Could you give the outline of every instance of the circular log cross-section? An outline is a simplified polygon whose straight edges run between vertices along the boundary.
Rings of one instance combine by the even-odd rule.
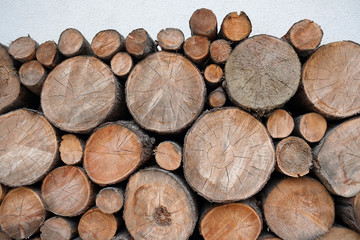
[[[216,38],[217,34],[217,20],[216,16],[212,11],[208,9],[203,8],[195,11],[192,15],[190,19],[189,24],[192,36],[193,35],[198,35],[206,37],[210,40],[214,40]]]
[[[135,239],[158,240],[162,239],[183,240],[188,239],[193,232],[198,218],[197,208],[193,197],[185,182],[170,172],[161,169],[153,168],[149,168],[139,171],[131,176],[126,189],[126,193],[124,209],[124,218],[126,226],[130,233]]]
[[[37,60],[33,60],[28,62],[27,62],[22,65],[19,70],[19,74],[21,83],[25,86],[32,92],[37,95],[40,95],[42,87],[46,77],[47,73],[45,69],[42,64],[38,61]]]
[[[258,35],[245,40],[234,49],[225,65],[226,87],[227,92],[230,99],[233,103],[245,109],[254,111],[261,115],[283,105],[294,95],[298,88],[300,80],[301,68],[299,59],[295,51],[288,43],[274,37],[265,35]]]
[[[207,59],[209,55],[210,42],[207,38],[203,36],[196,35],[187,39],[183,47],[185,55],[196,64],[200,65],[204,63]]]
[[[83,155],[84,142],[77,137],[77,136],[71,134],[67,134],[62,136],[62,140],[61,140],[59,149],[60,155],[61,160],[66,164],[68,165],[72,165],[80,163],[82,159]]]
[[[205,68],[204,75],[205,81],[208,86],[209,84],[209,87],[214,87],[219,86],[223,79],[223,72],[222,68],[218,65],[214,64],[210,64]]]
[[[224,64],[229,57],[232,50],[232,49],[229,42],[223,39],[219,39],[211,43],[210,48],[210,57],[213,62],[217,64]]]
[[[33,184],[39,180],[52,168],[56,161],[56,157],[58,149],[56,134],[54,129],[48,121],[41,115],[30,110],[20,109],[0,116],[0,183],[10,186],[20,186]]]
[[[334,204],[332,199],[326,189],[321,183],[314,179],[306,177],[300,178],[287,178],[279,182],[270,184],[265,193],[263,202],[264,214],[268,226],[276,235],[285,240],[300,240],[315,239],[323,235],[328,232],[334,222],[335,214]]]
[[[43,203],[39,195],[34,191],[28,188],[24,187],[19,187],[21,188],[16,188],[10,191],[6,196],[0,207],[0,226],[7,235],[14,239],[23,239],[28,238],[37,231],[45,219],[46,211],[44,207]]]
[[[330,229],[331,230],[319,239],[322,240],[340,240],[338,239],[345,240],[359,240],[360,238],[360,234],[356,232],[346,228],[338,226],[334,226]]]
[[[76,29],[72,28],[68,28],[62,32],[59,38],[58,45],[59,50],[64,56],[69,57],[73,57],[79,55],[83,55],[91,53],[91,46],[81,33],[81,32]]]
[[[25,62],[33,60],[36,56],[36,52],[37,44],[32,38],[28,37],[20,37],[11,43],[9,47],[9,54],[12,55],[14,59],[24,63]]]
[[[195,120],[202,110],[205,102],[206,90],[203,79],[198,69],[188,60],[184,57],[178,54],[167,52],[159,52],[151,55],[136,65],[129,76],[126,83],[126,102],[130,112],[137,123],[142,127],[148,130],[160,133],[174,133],[179,132],[188,126]]]
[[[69,217],[80,215],[82,213],[92,204],[95,196],[93,195],[91,183],[82,169],[72,166],[64,166],[55,169],[48,174],[43,181],[41,189],[43,200],[47,209],[57,215]]]
[[[118,224],[116,219],[113,214],[106,214],[102,212],[97,208],[93,208],[86,212],[81,218],[79,222],[78,229],[79,234],[82,240],[111,240],[116,233]]]
[[[59,51],[58,48],[57,44],[53,41],[46,41],[40,45],[36,52],[36,57],[39,62],[46,67],[51,69],[55,67],[62,59],[63,57]]]
[[[314,169],[316,174],[329,191],[336,195],[344,197],[351,197],[356,195],[360,190],[360,117],[358,117],[347,121],[339,125],[325,136],[320,145],[315,151],[314,156]]]
[[[360,112],[360,100],[359,95],[360,81],[358,80],[360,75],[360,45],[349,41],[335,42],[324,45],[319,48],[312,54],[303,67],[302,76],[302,81],[303,89],[306,101],[305,103],[324,116],[331,118],[345,118],[356,114]]]
[[[165,28],[167,29],[162,29],[157,35],[157,40],[159,44],[159,45],[163,51],[176,51],[181,50],[182,47],[185,39],[184,40],[184,35],[182,31],[176,28]]]
[[[44,83],[41,95],[41,105],[45,116],[56,126],[65,131],[80,133],[88,133],[95,127],[109,118],[113,117],[116,112],[120,114],[121,110],[119,106],[121,99],[119,95],[121,94],[120,88],[115,77],[109,68],[99,60],[94,57],[78,56],[67,60],[58,65],[48,76]]]
[[[124,180],[143,163],[148,160],[152,153],[152,149],[153,139],[141,131],[138,126],[131,122],[120,122],[116,123],[109,123],[97,129],[89,138],[86,144],[84,155],[84,167],[88,175],[92,181],[100,185],[114,184]]]
[[[277,109],[271,113],[267,121],[266,125],[270,135],[274,138],[284,138],[289,136],[292,132],[294,128],[294,120],[290,114],[286,111],[282,109]]]
[[[96,197],[96,205],[99,209],[101,211],[104,213],[111,214],[117,212],[123,207],[124,197],[124,193],[121,189],[113,187],[108,187],[100,190]]]
[[[48,219],[44,222],[44,223],[40,228],[41,235],[41,239],[62,240],[71,240],[76,236],[77,230],[75,222],[72,221],[61,217],[53,217]]]
[[[193,189],[208,200],[214,202],[225,202],[242,200],[252,196],[261,190],[266,183],[274,169],[275,161],[275,156],[274,147],[271,138],[262,124],[256,119],[249,114],[237,108],[228,108],[216,109],[208,112],[196,121],[186,135],[184,145],[183,165],[185,178]]]
[[[125,39],[120,33],[115,30],[111,29],[107,30],[104,30],[97,33],[93,39],[91,45],[91,47],[94,53],[100,58],[107,61],[110,61],[113,56],[118,52],[124,49],[125,49]]]
[[[180,145],[174,142],[170,141],[164,141],[159,144],[154,151],[155,153],[155,159],[158,165],[162,168],[166,170],[172,171],[177,169],[180,167],[182,158],[182,149]]]
[[[210,107],[215,108],[219,108],[225,105],[226,101],[226,95],[222,87],[218,87],[218,88],[211,92],[208,97],[208,103]]]
[[[324,136],[326,132],[327,128],[327,122],[325,118],[321,115],[317,113],[313,112],[309,113],[307,113],[303,115],[296,117],[295,122],[295,130],[302,138],[311,143],[319,142]]]
[[[128,53],[124,52],[119,52],[114,55],[110,62],[111,68],[114,74],[118,76],[123,78],[127,76],[129,76],[128,75],[133,67],[133,61],[131,57]]]
[[[260,233],[262,228],[262,219],[254,209],[247,205],[240,203],[231,203],[213,208],[205,215],[201,221],[200,226],[200,232],[205,240],[229,239],[246,240],[256,240]]]
[[[250,21],[246,13],[241,11],[239,15],[237,12],[232,12],[227,15],[223,20],[221,27],[220,34],[227,40],[233,42],[238,42],[248,37],[252,30],[252,26]]]
[[[126,38],[125,43],[126,51],[133,56],[138,59],[144,58],[145,57],[152,52],[154,52],[156,48],[155,43],[148,33],[147,32],[147,31],[142,28],[138,29],[136,29],[131,32]]]

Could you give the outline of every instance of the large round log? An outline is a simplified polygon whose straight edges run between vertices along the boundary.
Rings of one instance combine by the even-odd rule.
[[[114,118],[122,113],[121,105],[123,102],[122,97],[123,93],[115,77],[109,67],[96,58],[87,56],[79,56],[67,60],[58,65],[48,76],[44,83],[41,95],[41,105],[45,116],[56,126],[65,131],[80,133],[87,133],[101,123],[110,118]]]
[[[0,226],[4,231],[9,236],[14,239],[23,239],[28,238],[32,235],[39,230],[39,228],[45,219],[46,211],[43,203],[39,194],[33,190],[29,188],[23,187],[19,187],[21,188],[16,188],[10,191],[6,196],[0,207]]]
[[[225,87],[231,101],[242,108],[256,112],[261,115],[285,104],[295,93],[299,86],[301,70],[299,58],[293,48],[289,44],[274,37],[265,35],[258,35],[245,40],[234,49],[226,63],[225,68],[226,83]]]
[[[155,168],[149,168],[139,171],[131,176],[126,189],[126,195],[124,209],[124,218],[126,226],[132,236],[136,239],[158,240],[162,239],[183,240],[188,239],[195,227],[198,217],[197,213],[196,203],[187,186],[182,180],[173,174],[164,170]]]
[[[185,178],[193,189],[208,200],[215,202],[227,202],[240,200],[248,198],[260,191],[266,183],[274,169],[275,161],[275,156],[274,147],[271,138],[262,124],[256,119],[249,114],[237,108],[232,107],[213,110],[208,112],[199,118],[193,125],[186,135],[184,145],[183,165]]]
[[[314,150],[314,170],[316,174],[329,191],[337,195],[344,197],[351,197],[356,195],[360,190],[360,130],[360,116],[347,121],[328,131],[328,132],[318,146]]]
[[[41,179],[54,165],[57,159],[58,145],[55,130],[47,120],[41,115],[31,110],[21,109],[0,116],[0,183],[10,186],[16,186],[29,185],[34,183]]]
[[[130,112],[136,122],[142,127],[148,130],[160,133],[174,133],[179,132],[190,125],[197,117],[202,110],[205,102],[206,90],[203,79],[199,71],[189,60],[178,54],[166,52],[158,52],[148,57],[144,60],[137,64],[129,76],[126,83],[126,102]]]
[[[356,114],[360,112],[360,102],[359,93],[360,83],[359,79],[360,69],[360,45],[350,41],[344,41],[340,42],[335,42],[324,45],[317,49],[309,58],[303,67],[302,76],[302,86],[300,96],[305,105],[309,108],[329,118],[345,118]]]

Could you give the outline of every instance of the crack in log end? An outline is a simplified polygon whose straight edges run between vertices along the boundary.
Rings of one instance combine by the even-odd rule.
[[[153,214],[153,218],[155,219],[157,224],[161,226],[167,226],[171,225],[172,221],[171,217],[171,213],[169,212],[165,206],[161,206],[157,208],[156,208]]]

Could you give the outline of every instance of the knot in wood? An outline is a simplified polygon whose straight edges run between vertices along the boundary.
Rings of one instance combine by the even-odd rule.
[[[171,214],[167,209],[165,206],[161,206],[157,208],[156,208],[154,212],[153,216],[156,221],[157,224],[161,226],[167,226],[171,225],[172,221],[171,218]]]

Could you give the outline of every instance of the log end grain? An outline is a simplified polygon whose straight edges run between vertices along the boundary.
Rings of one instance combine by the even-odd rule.
[[[111,29],[107,30],[104,30],[97,33],[93,39],[91,45],[91,47],[96,56],[97,56],[102,59],[108,61],[110,61],[113,56],[118,52],[124,49],[125,49],[125,39],[120,33],[115,30]]]
[[[219,108],[224,106],[227,100],[226,95],[222,87],[218,87],[218,88],[211,92],[208,97],[208,103],[210,107],[215,108]]]
[[[25,86],[36,95],[40,95],[42,87],[43,84],[47,75],[47,73],[45,69],[42,64],[38,61],[37,60],[33,60],[28,62],[27,62],[22,65],[19,70],[19,75],[21,83]]]
[[[60,217],[55,216],[46,220],[40,228],[41,236],[40,234],[41,239],[62,240],[70,240],[74,238],[77,232],[77,227],[75,223],[76,222],[71,221],[71,220]]]
[[[245,204],[239,203],[231,203],[229,204],[221,205],[210,210],[203,218],[200,223],[200,232],[205,240],[226,239],[251,240],[256,240],[260,233],[262,229],[262,220],[255,210],[249,206]]]
[[[68,28],[62,32],[59,38],[58,45],[59,50],[64,56],[69,57],[73,57],[81,54],[85,54],[88,52],[89,44],[79,30],[72,28]]]
[[[268,130],[270,134],[273,138],[284,138],[289,136],[292,132],[294,128],[294,120],[290,114],[286,111],[282,109],[277,109],[271,113],[267,121],[266,125]]]
[[[45,219],[46,211],[43,203],[38,193],[37,193],[29,188],[23,187],[19,187],[11,190],[6,196],[0,207],[0,225],[6,234],[12,238],[17,239],[22,239],[29,238],[33,234],[38,231],[41,225]]]
[[[296,137],[287,137],[279,142],[276,147],[277,169],[282,173],[289,176],[294,177],[299,177],[308,174],[312,165],[312,151],[310,147],[303,139]]]
[[[216,16],[211,10],[203,8],[196,10],[192,15],[190,19],[189,24],[192,36],[193,35],[198,35],[206,37],[210,40],[214,40],[216,38],[217,34],[217,20]]]
[[[157,40],[159,44],[159,45],[163,51],[177,51],[181,50],[185,39],[182,31],[176,28],[165,28],[167,29],[162,29],[157,35]]]
[[[177,169],[180,167],[182,160],[182,149],[179,144],[176,143],[171,141],[164,141],[159,144],[154,151],[155,153],[155,159],[158,165],[162,168],[166,170],[172,171]]]
[[[150,53],[155,51],[155,44],[154,42],[147,32],[147,31],[142,28],[138,29],[136,29],[131,32],[126,38],[125,47],[126,45],[126,51],[133,56],[138,59],[144,58],[145,57]]]
[[[46,67],[51,69],[55,67],[62,59],[62,57],[58,50],[58,48],[57,44],[53,41],[46,41],[40,45],[36,52],[36,57],[39,62]]]
[[[121,189],[113,187],[108,187],[100,190],[96,197],[96,205],[99,209],[101,211],[104,213],[111,214],[117,212],[123,207],[124,199],[124,193]]]
[[[204,75],[205,80],[208,86],[209,85],[210,87],[219,86],[223,79],[223,71],[221,67],[219,65],[215,64],[210,64],[205,68]]]
[[[130,55],[128,53],[124,52],[117,52],[111,60],[110,64],[113,72],[116,76],[124,78],[129,74],[132,69],[134,64],[132,59]]]
[[[79,215],[85,211],[94,201],[94,196],[91,183],[86,174],[81,168],[72,166],[64,166],[56,168],[52,171],[44,178],[41,189],[43,200],[47,209],[57,215],[61,216],[70,217]]]
[[[68,165],[72,165],[77,164],[81,162],[83,156],[84,144],[78,137],[72,134],[67,134],[62,136],[62,139],[60,143],[59,151],[60,153],[60,157],[63,162]]]
[[[242,11],[238,14],[237,12],[232,12],[225,16],[222,23],[220,33],[226,40],[233,42],[238,42],[248,37],[250,34],[252,30],[252,26],[250,20],[246,14],[246,13]]]
[[[32,111],[24,109],[20,109],[0,116],[0,182],[9,186],[16,186],[29,185],[34,183],[41,179],[54,165],[57,159],[57,154],[58,148],[56,134],[54,129],[48,121],[41,115]]]
[[[318,239],[321,240],[340,240],[338,239],[345,240],[355,240],[360,239],[360,234],[356,232],[346,228],[339,226],[333,226],[330,230],[330,231],[320,238]]]
[[[313,113],[308,113],[300,116],[295,119],[296,127],[295,127],[298,134],[307,141],[311,143],[319,142],[324,136],[326,132],[327,128],[327,122],[325,118],[319,114],[317,113],[311,112]]]
[[[229,57],[232,50],[231,46],[229,42],[223,39],[219,39],[217,40],[212,42],[210,46],[210,57],[213,62],[217,64],[224,64]]]
[[[21,37],[12,42],[9,46],[9,54],[15,59],[21,62],[26,62],[35,59],[36,55],[37,42],[32,39],[32,38],[28,36],[29,37]]]
[[[200,65],[204,63],[207,59],[209,55],[209,50],[210,44],[209,40],[205,37],[204,36],[194,35],[186,40],[183,49],[184,47],[184,52],[186,56],[190,59],[196,64]]]

